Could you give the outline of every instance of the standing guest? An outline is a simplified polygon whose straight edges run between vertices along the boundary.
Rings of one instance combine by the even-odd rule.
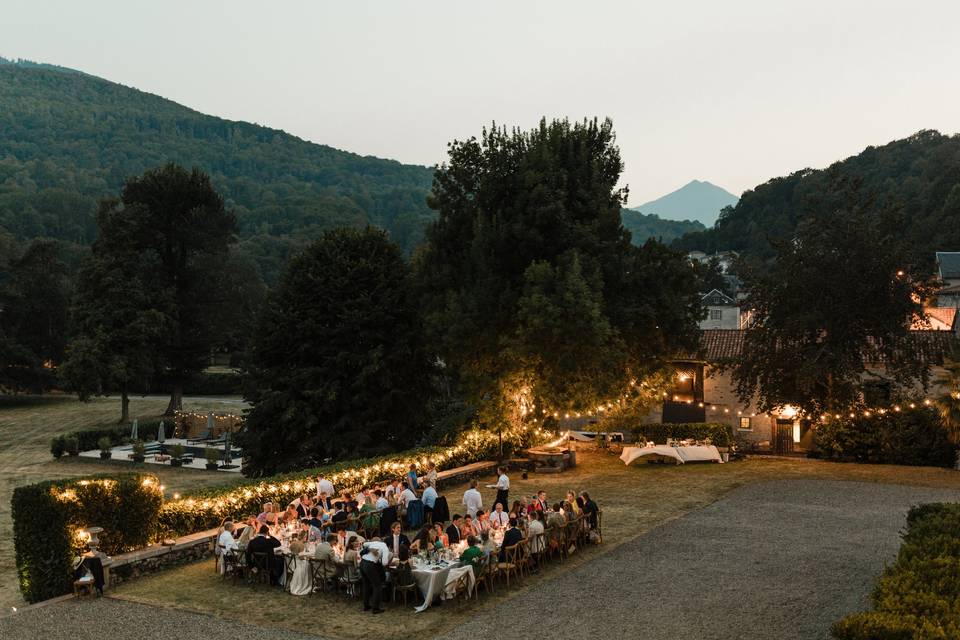
[[[501,466],[497,470],[499,475],[497,483],[493,485],[487,485],[488,488],[497,490],[495,501],[495,504],[502,504],[505,510],[508,508],[508,497],[510,485],[510,481],[506,473],[506,468]]]
[[[504,535],[500,550],[499,559],[500,562],[506,562],[506,549],[516,544],[522,540],[523,535],[518,527],[518,523],[516,519],[510,517],[508,524],[508,528]]]
[[[425,487],[421,498],[424,506],[425,517],[428,521],[432,520],[432,516],[438,495],[433,483],[429,479],[425,479],[422,483]],[[426,514],[430,514],[431,518],[426,518]]]
[[[444,546],[454,545],[459,543],[461,539],[461,517],[459,514],[455,514],[450,525],[446,528],[446,536],[448,541]]]
[[[253,554],[258,553],[263,553],[267,554],[268,560],[268,566],[270,573],[270,580],[271,584],[278,584],[283,568],[283,559],[275,555],[274,550],[281,546],[281,542],[277,539],[269,534],[269,527],[266,525],[261,525],[258,535],[250,540],[246,549],[246,559],[248,568],[254,566]]]
[[[428,480],[431,486],[436,487],[437,485],[438,474],[436,465],[434,461],[430,460],[427,464],[426,480]]]
[[[479,545],[479,540],[476,536],[470,535],[467,539],[467,546],[461,554],[459,559],[461,563],[465,565],[469,563],[473,570],[475,575],[478,573],[480,560],[484,557],[484,551]]]
[[[592,500],[587,492],[583,491],[580,496],[583,502],[582,512],[586,515],[590,528],[595,529],[598,524],[598,517],[599,509],[596,503]]]
[[[479,482],[475,479],[471,479],[469,488],[465,492],[463,496],[462,502],[466,507],[467,514],[476,517],[477,513],[482,507],[482,496],[477,488]]]
[[[331,481],[325,478],[323,474],[317,476],[316,490],[317,496],[324,496],[329,497],[335,495],[336,493],[334,486]]]
[[[411,490],[416,491],[419,486],[417,473],[415,464],[411,463],[406,477],[407,479],[406,481],[407,485]]]
[[[375,498],[376,496],[375,506],[377,510],[381,510],[385,509],[390,506],[389,502],[384,496],[384,492],[379,489],[374,491]]]
[[[410,541],[402,532],[402,528],[400,522],[394,522],[391,526],[391,533],[384,542],[394,555],[399,555],[401,547],[410,547]]]
[[[364,544],[360,552],[360,570],[363,588],[364,611],[371,611],[376,614],[385,612],[381,607],[382,589],[385,576],[385,571],[390,562],[390,552],[386,544],[377,539]]]
[[[494,511],[490,513],[489,520],[491,527],[495,529],[503,528],[508,524],[509,518],[508,514],[504,510],[504,505],[498,501],[495,506]]]

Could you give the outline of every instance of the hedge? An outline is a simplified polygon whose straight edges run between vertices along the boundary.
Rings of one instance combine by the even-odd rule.
[[[872,595],[873,611],[854,614],[834,624],[832,631],[833,637],[839,640],[943,639],[960,637],[960,566],[960,503],[939,503],[914,507],[908,514],[906,531],[896,562],[887,569],[879,580]]]
[[[733,428],[730,424],[720,423],[652,423],[635,426],[631,430],[636,438],[664,445],[668,439],[680,440],[691,439],[700,441],[709,440],[717,447],[730,447],[734,441]]]
[[[27,602],[36,602],[70,592],[72,559],[84,551],[85,544],[78,535],[79,530],[89,526],[100,526],[105,530],[100,536],[100,549],[109,555],[121,553],[148,545],[156,529],[162,498],[157,477],[141,474],[129,474],[116,477],[100,476],[63,482],[51,481],[15,488],[12,500],[12,517],[14,525],[14,544],[20,588]]]
[[[817,425],[814,438],[818,453],[822,457],[834,460],[907,465],[953,467],[956,457],[956,448],[950,441],[939,414],[934,409],[922,407],[908,411],[862,414],[854,418],[831,418]]]

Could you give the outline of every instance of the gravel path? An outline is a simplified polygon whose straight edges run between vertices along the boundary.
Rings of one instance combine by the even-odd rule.
[[[320,640],[320,637],[301,634],[285,630],[269,629],[178,610],[161,608],[108,598],[102,598],[95,600],[67,601],[24,611],[12,616],[0,619],[0,640],[170,640]]]
[[[827,639],[831,623],[846,614],[865,608],[876,576],[896,554],[907,508],[916,503],[960,499],[960,492],[891,485],[811,480],[763,482],[740,489],[710,506],[666,524],[573,571],[536,585],[508,602],[486,610],[450,634],[449,638],[516,638],[516,624],[535,627],[540,638],[642,638],[646,640],[675,639]]]

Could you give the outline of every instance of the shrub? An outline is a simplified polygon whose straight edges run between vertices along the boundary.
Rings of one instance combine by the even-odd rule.
[[[185,448],[182,444],[178,443],[171,447],[170,454],[172,458],[177,459],[183,459],[185,452]]]
[[[113,425],[71,432],[55,437],[51,443],[51,450],[53,454],[54,442],[66,451],[71,451],[67,444],[71,440],[76,441],[76,451],[89,451],[100,447],[100,440],[105,437],[110,439],[112,446],[123,444],[130,434],[130,425]],[[159,424],[159,420],[141,423],[138,427],[140,437],[145,440],[156,440]],[[167,423],[167,434],[171,435],[169,429],[171,425],[168,418]]]
[[[815,432],[815,444],[821,456],[833,460],[910,465],[952,467],[956,458],[956,448],[950,441],[937,412],[931,409],[922,408],[903,412],[872,413],[869,418],[862,414],[854,418],[830,419],[817,425]]]
[[[65,439],[61,437],[56,437],[52,439],[50,449],[52,454],[54,458],[58,459],[63,456],[66,451],[66,446]]]
[[[80,451],[79,446],[79,442],[77,438],[73,436],[65,437],[63,441],[65,450],[68,454],[74,456],[78,455]]]
[[[109,437],[104,436],[99,439],[97,443],[97,447],[103,452],[111,451],[113,444]]]
[[[943,639],[960,637],[960,583],[956,580],[960,572],[960,504],[937,503],[913,507],[908,514],[904,540],[895,563],[887,569],[878,581],[872,596],[874,611],[850,615],[832,626],[832,635],[838,640],[897,639]]]
[[[635,426],[631,429],[635,437],[660,444],[665,444],[668,439],[682,440],[686,439],[703,440],[710,440],[716,447],[729,447],[734,443],[733,429],[731,425],[723,423],[653,423]]]
[[[212,447],[207,447],[204,451],[204,456],[208,464],[213,464],[219,462],[221,457],[221,453],[219,449]]]
[[[144,456],[146,452],[146,447],[143,441],[139,439],[133,442],[132,451],[133,455],[138,456]]]
[[[12,502],[12,516],[14,524],[14,544],[21,592],[28,602],[35,602],[66,593],[70,589],[72,558],[82,552],[84,545],[78,534],[80,529],[94,525],[103,527],[100,548],[107,554],[114,555],[147,545],[157,527],[157,519],[162,501],[157,478],[145,475],[126,475],[116,478],[97,477],[65,482],[47,482],[15,488]]]

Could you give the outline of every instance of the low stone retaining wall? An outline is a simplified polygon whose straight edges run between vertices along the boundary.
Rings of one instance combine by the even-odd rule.
[[[112,561],[109,566],[109,586],[112,587],[141,576],[150,574],[212,556],[214,542],[217,535],[216,528],[176,539],[174,546],[158,544],[131,552],[112,557]]]
[[[437,473],[437,481],[438,489],[448,486],[460,484],[466,482],[475,477],[494,474],[498,464],[494,461],[485,461],[470,464]]]

